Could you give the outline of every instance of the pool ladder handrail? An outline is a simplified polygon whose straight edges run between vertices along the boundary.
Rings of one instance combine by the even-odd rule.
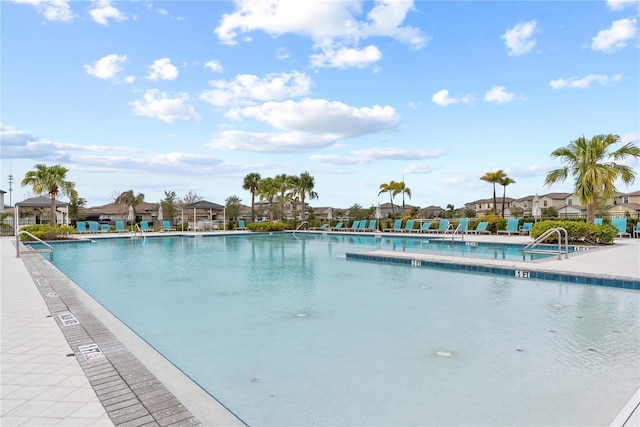
[[[54,251],[53,247],[41,239],[29,232],[24,230],[20,230],[16,235],[16,257],[19,258],[20,256],[20,243],[19,236],[22,234],[28,235],[28,236],[42,244],[47,247],[44,249],[36,249],[28,245],[23,246],[28,247],[30,252],[45,253],[49,253],[50,260],[53,261],[53,255]]]
[[[133,230],[134,234],[133,239],[138,239],[138,233],[139,231],[144,240],[146,240],[146,238],[145,234],[141,229],[137,223],[136,222],[135,227]]]
[[[295,231],[298,231],[302,229],[308,230],[309,224],[309,222],[305,220],[306,221],[302,221],[301,224],[297,227]],[[306,225],[306,227],[302,227]]]
[[[564,253],[566,259],[568,259],[568,233],[566,229],[561,227],[553,228],[546,231],[532,242],[528,244],[522,249],[523,261],[525,261],[527,252],[531,255],[531,260],[533,257],[533,253],[558,253],[558,260],[562,260],[562,254]],[[557,251],[555,250],[535,249],[536,247],[552,234],[557,234],[558,238],[558,247]],[[562,238],[564,235],[564,252],[562,249]]]
[[[449,236],[450,234],[452,242],[454,240],[456,236],[460,237],[463,242],[464,240],[464,230],[461,229],[461,224],[457,224],[459,225],[454,229],[452,224],[448,224],[443,234],[443,240],[448,234]]]

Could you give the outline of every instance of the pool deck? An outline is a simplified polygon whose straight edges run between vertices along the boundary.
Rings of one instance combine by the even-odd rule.
[[[143,426],[182,426],[205,425],[243,426],[243,422],[200,388],[38,254],[26,252],[16,259],[15,238],[0,238],[1,351],[0,356],[0,426]],[[490,259],[463,259],[466,263],[573,274],[603,276],[619,279],[640,280],[640,239],[616,239],[615,245],[570,254],[569,259],[522,262]],[[610,426],[640,426],[640,391],[635,391]],[[532,240],[527,236],[465,235],[468,242],[527,243]],[[414,258],[452,262],[452,257],[439,255],[411,254],[407,252],[399,255]],[[113,234],[80,236],[87,238],[105,238],[118,236]],[[386,252],[390,256],[398,256],[398,252]],[[164,233],[148,233],[147,235],[168,235]],[[384,233],[385,238],[395,233]]]

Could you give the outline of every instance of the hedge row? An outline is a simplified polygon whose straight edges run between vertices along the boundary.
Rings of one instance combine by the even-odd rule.
[[[67,239],[69,234],[75,233],[74,227],[70,226],[59,225],[52,227],[47,224],[37,224],[20,227],[20,231],[26,231],[42,240],[56,240]],[[35,240],[25,234],[20,234],[20,241],[30,241]]]
[[[530,232],[530,236],[535,239],[543,234],[548,230],[554,228],[563,228],[567,230],[568,238],[569,241],[575,243],[600,244],[612,244],[618,232],[617,228],[609,224],[598,225],[583,222],[562,220],[546,220],[535,223]],[[546,241],[557,241],[557,234],[552,234]]]

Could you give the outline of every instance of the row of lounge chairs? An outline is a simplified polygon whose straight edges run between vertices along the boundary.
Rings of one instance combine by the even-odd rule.
[[[111,230],[110,226],[106,224],[100,224],[95,221],[76,221],[76,227],[77,233],[95,233],[114,232],[118,233],[129,232],[125,227],[125,221],[115,221],[115,230]],[[166,232],[167,231],[176,231],[176,229],[171,226],[170,221],[164,219],[160,231]],[[152,232],[155,230],[149,225],[148,221],[140,221],[140,231],[145,232]]]
[[[611,218],[611,224],[618,229],[618,233],[616,237],[632,237],[631,233],[627,232],[627,217],[621,217],[619,218]],[[599,225],[603,225],[603,218],[594,218],[594,224]],[[638,237],[638,230],[637,226],[633,229],[634,237]]]

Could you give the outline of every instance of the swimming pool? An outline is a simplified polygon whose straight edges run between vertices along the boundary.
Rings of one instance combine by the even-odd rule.
[[[250,425],[602,425],[610,423],[637,386],[640,348],[637,291],[536,280],[528,280],[372,263],[348,262],[343,254],[363,248],[354,242],[276,234],[188,238],[107,239],[88,244],[56,244],[54,264],[155,348]]]

